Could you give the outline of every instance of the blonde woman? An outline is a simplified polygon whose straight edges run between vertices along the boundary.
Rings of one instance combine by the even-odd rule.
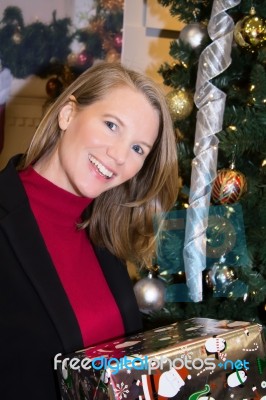
[[[28,151],[11,159],[7,166],[0,174],[0,266],[1,270],[0,289],[1,340],[4,347],[1,351],[1,396],[6,399],[53,400],[60,398],[53,368],[53,357],[58,353],[65,354],[113,338],[141,330],[141,319],[125,264],[126,259],[141,264],[151,262],[156,237],[153,228],[154,215],[169,211],[177,196],[177,159],[175,138],[170,117],[163,93],[154,82],[143,75],[124,67],[120,64],[103,62],[96,65],[85,72],[72,83],[47,111],[36,132]]]

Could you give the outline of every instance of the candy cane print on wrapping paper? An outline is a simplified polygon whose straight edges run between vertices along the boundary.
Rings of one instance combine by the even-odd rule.
[[[195,302],[202,301],[202,272],[206,267],[206,234],[212,183],[216,177],[218,146],[218,139],[215,134],[222,130],[222,126],[226,94],[210,83],[211,79],[217,76],[227,69],[231,62],[231,54],[234,26],[233,20],[225,11],[239,4],[241,0],[214,0],[210,21],[208,25],[208,32],[212,42],[202,52],[199,59],[195,96],[194,100],[198,109],[194,148],[195,157],[192,162],[192,167],[190,191],[185,232],[185,238],[183,254],[187,284],[190,298]]]

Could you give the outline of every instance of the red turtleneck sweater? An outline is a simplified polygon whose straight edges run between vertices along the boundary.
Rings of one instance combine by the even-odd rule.
[[[20,177],[27,193],[32,211],[36,219],[47,248],[72,307],[80,327],[85,347],[122,335],[124,331],[123,323],[119,310],[107,284],[92,247],[84,230],[77,230],[76,225],[83,210],[92,201],[87,198],[77,196],[58,187],[38,174],[31,166],[30,167],[20,173]]]

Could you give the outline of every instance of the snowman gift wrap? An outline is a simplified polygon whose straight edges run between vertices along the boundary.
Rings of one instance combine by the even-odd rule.
[[[204,318],[194,318],[127,337],[123,337],[66,355],[56,355],[56,370],[61,391],[62,400],[73,398],[91,400],[95,399],[108,400],[178,400],[182,399],[191,400],[218,400],[222,399],[245,400],[266,400],[266,361],[265,342],[261,325],[241,321],[215,320]]]

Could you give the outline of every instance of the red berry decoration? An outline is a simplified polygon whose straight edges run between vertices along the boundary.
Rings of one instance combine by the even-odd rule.
[[[223,169],[217,172],[217,176],[214,182],[212,190],[212,199],[214,203],[219,204],[231,204],[237,202],[246,191],[247,189],[247,184],[245,176],[240,172],[230,168],[228,169]]]

